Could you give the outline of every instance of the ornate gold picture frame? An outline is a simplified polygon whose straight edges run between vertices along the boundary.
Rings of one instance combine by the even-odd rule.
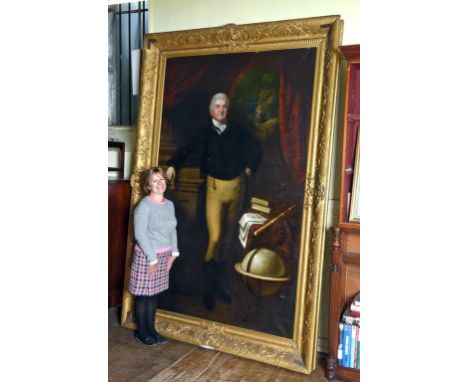
[[[168,91],[182,81],[172,81],[168,71],[175,67],[187,69],[199,77],[208,78],[221,60],[238,65],[245,55],[255,56],[257,68],[271,60],[271,74],[283,70],[283,63],[287,63],[289,75],[305,72],[310,81],[305,84],[297,83],[289,91],[292,97],[305,94],[292,112],[284,117],[281,123],[283,131],[294,128],[301,133],[298,144],[304,146],[304,153],[299,160],[298,179],[294,179],[300,186],[300,203],[295,203],[295,211],[297,234],[293,235],[294,259],[291,263],[293,276],[288,287],[291,292],[291,316],[285,320],[290,323],[289,335],[282,335],[261,325],[234,324],[229,320],[214,320],[198,315],[186,314],[183,310],[158,308],[156,323],[159,331],[167,337],[263,362],[307,374],[315,369],[318,321],[327,210],[335,96],[342,24],[339,15],[313,18],[244,25],[229,25],[217,28],[150,34],[145,36],[140,87],[140,100],[136,150],[131,180],[132,191],[121,324],[134,330],[133,299],[127,289],[135,240],[133,232],[133,210],[143,196],[141,189],[141,174],[155,164],[166,166],[167,157],[175,148],[168,132],[169,128],[178,130],[177,126],[168,122]],[[193,178],[187,175],[188,182],[176,185],[176,190],[195,195]],[[177,263],[182,264],[184,254],[183,249],[171,272],[171,280],[178,277]],[[205,77],[201,76],[200,64],[209,59],[213,61]],[[302,113],[305,117],[290,128],[288,124],[294,113]],[[178,223],[178,234],[183,242],[185,234]],[[211,94],[203,94],[203,106],[208,110],[205,98]],[[234,108],[236,97],[228,94]],[[273,300],[265,300],[263,307],[269,306]],[[300,57],[313,58],[312,64]],[[173,199],[176,209],[182,203]],[[288,148],[283,144],[280,155]],[[235,69],[235,73],[239,79],[240,69]],[[287,294],[277,298],[289,299]],[[285,88],[280,86],[278,92],[282,92]],[[186,253],[186,259],[192,255]]]

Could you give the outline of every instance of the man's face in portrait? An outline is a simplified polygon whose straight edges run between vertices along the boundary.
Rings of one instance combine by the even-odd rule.
[[[216,100],[212,105],[210,109],[210,114],[212,118],[221,123],[225,123],[226,121],[227,116],[228,112],[228,106],[226,101],[222,99],[218,100]]]

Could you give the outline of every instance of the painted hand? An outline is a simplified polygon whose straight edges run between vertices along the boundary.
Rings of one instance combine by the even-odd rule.
[[[175,179],[176,172],[174,168],[175,167],[169,166],[166,171],[166,177],[169,181],[173,180],[174,177]]]
[[[174,182],[176,173],[175,169],[171,166],[169,166],[166,171],[166,174],[165,174],[168,181],[170,191],[174,189]]]

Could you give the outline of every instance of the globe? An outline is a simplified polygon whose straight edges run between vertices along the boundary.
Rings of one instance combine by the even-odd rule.
[[[258,248],[252,250],[247,253],[242,261],[235,264],[236,271],[242,275],[242,279],[246,284],[249,291],[256,296],[269,296],[278,292],[284,283],[290,279],[286,274],[286,270],[285,265],[282,259],[277,253],[270,249],[266,248]]]

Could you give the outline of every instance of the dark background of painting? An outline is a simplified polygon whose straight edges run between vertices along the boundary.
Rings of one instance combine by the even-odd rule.
[[[171,275],[171,288],[160,296],[160,308],[189,315],[290,338],[292,336],[303,201],[313,84],[316,49],[309,48],[277,51],[203,56],[167,59],[160,152],[161,164],[201,126],[210,122],[208,108],[213,93],[224,92],[230,97],[231,105],[228,118],[243,123],[262,144],[263,152],[261,163],[255,174],[249,178],[243,211],[248,211],[250,196],[257,196],[268,200],[280,210],[297,202],[297,206],[285,221],[266,231],[254,247],[260,246],[274,249],[283,259],[291,279],[273,296],[258,298],[248,291],[241,277],[233,269],[234,263],[241,261],[245,253],[237,238],[232,242],[232,258],[224,285],[234,299],[230,306],[219,302],[213,311],[207,311],[201,303],[203,288],[203,277],[202,266],[207,237],[204,213],[205,184],[201,183],[189,215],[182,207],[181,195],[176,191],[167,193],[167,197],[175,202],[178,221],[178,234],[181,256],[175,263]],[[197,168],[199,163],[199,153],[195,152],[183,166]]]

